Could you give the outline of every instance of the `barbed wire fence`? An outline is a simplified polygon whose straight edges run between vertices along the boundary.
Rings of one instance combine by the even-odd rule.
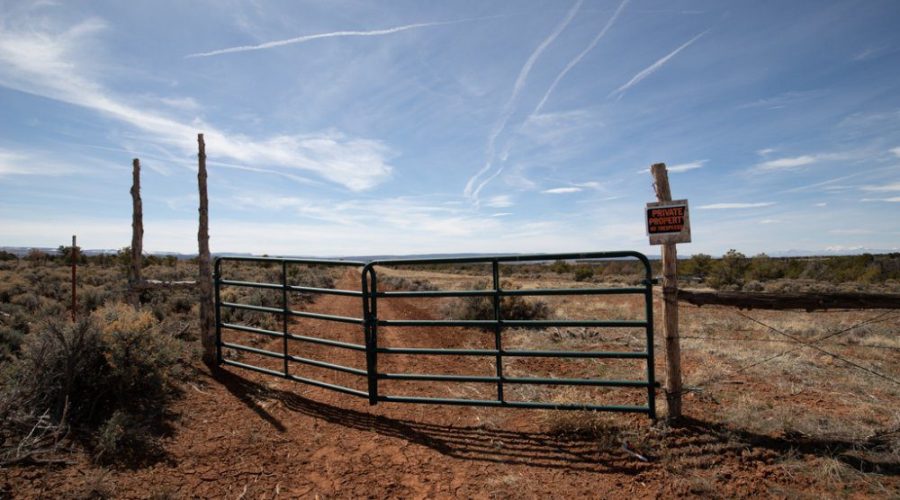
[[[696,392],[701,392],[710,387],[730,380],[742,373],[804,349],[810,349],[844,363],[846,367],[851,368],[900,386],[900,380],[892,376],[849,359],[845,356],[824,348],[821,346],[849,347],[861,349],[877,349],[889,351],[900,351],[900,347],[877,344],[872,345],[841,342],[825,342],[848,334],[863,327],[887,322],[900,318],[900,313],[895,310],[883,311],[871,318],[860,321],[850,326],[826,333],[811,340],[805,340],[739,310],[733,310],[735,314],[744,319],[784,338],[743,338],[731,336],[687,335],[679,336],[684,340],[695,340],[721,342],[748,342],[788,344],[792,346],[775,354],[767,356],[724,373],[687,386],[682,390],[682,394]]]

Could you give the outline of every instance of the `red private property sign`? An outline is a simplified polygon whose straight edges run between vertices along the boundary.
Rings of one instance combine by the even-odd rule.
[[[648,203],[646,207],[646,225],[651,245],[658,245],[668,243],[687,243],[691,241],[688,205],[687,200],[672,200],[674,201]]]

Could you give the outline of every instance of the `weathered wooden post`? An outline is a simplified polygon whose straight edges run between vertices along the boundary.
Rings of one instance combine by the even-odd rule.
[[[198,285],[200,293],[200,332],[203,351],[203,361],[210,366],[214,366],[216,362],[216,347],[214,317],[214,306],[212,296],[212,276],[210,262],[208,222],[208,203],[205,143],[203,134],[198,134],[198,177],[199,199],[199,220],[198,239],[199,253],[198,258],[199,268]]]
[[[140,192],[140,160],[136,157],[133,161],[133,183],[130,192],[132,197],[133,207],[133,211],[131,253],[131,262],[129,268],[129,290],[130,300],[135,307],[139,307],[139,302],[140,292],[138,288],[141,282],[143,225],[142,220],[142,202]]]
[[[77,263],[78,254],[77,256],[76,235],[72,235],[71,262],[71,271],[72,293],[72,321],[75,322],[77,318],[77,281],[76,277]]]
[[[677,260],[676,243],[683,243],[691,241],[687,200],[672,200],[665,163],[651,165],[651,174],[654,180],[657,202],[647,204],[647,228],[651,244],[662,245],[663,311],[666,360],[666,374],[665,387],[669,421],[680,419],[682,415],[682,384],[679,333],[678,329],[677,274]]]

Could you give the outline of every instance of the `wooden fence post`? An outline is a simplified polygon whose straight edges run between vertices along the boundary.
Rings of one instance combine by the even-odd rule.
[[[664,330],[666,358],[666,373],[665,388],[668,413],[666,418],[671,421],[680,419],[682,415],[682,384],[679,333],[678,329],[677,272],[677,256],[675,243],[664,243],[662,247],[663,305]],[[672,201],[672,197],[665,163],[651,165],[651,173],[653,177],[658,202]]]
[[[198,286],[200,293],[200,331],[203,353],[203,361],[210,366],[215,366],[216,360],[215,329],[213,311],[212,291],[208,223],[208,205],[205,143],[203,134],[198,134],[198,177],[199,199],[199,218],[198,241],[199,250],[198,259],[199,267]]]
[[[140,172],[141,168],[139,158],[133,159],[133,184],[130,192],[132,197],[133,205],[132,239],[131,246],[131,263],[129,269],[129,293],[132,304],[137,308],[140,304],[140,293],[137,287],[141,283],[143,225],[142,218],[142,202],[140,192]]]
[[[78,254],[77,256],[76,235],[72,235],[71,262],[71,271],[72,293],[72,321],[75,322],[77,318],[77,279],[76,274]]]

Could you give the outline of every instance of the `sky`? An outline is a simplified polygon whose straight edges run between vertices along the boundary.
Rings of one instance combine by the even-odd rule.
[[[631,249],[651,253],[644,222],[644,205],[656,199],[648,166],[666,162],[674,199],[689,199],[693,243],[679,245],[679,254],[721,254],[733,247],[749,255],[799,249],[813,252],[900,248],[900,1],[680,1],[674,0],[428,1],[0,1],[0,246],[59,246],[77,234],[82,248],[123,248],[131,243],[131,158],[141,158],[145,251],[197,252],[197,133],[204,133],[208,157],[211,251],[322,256],[475,252],[506,253],[580,252]]]

